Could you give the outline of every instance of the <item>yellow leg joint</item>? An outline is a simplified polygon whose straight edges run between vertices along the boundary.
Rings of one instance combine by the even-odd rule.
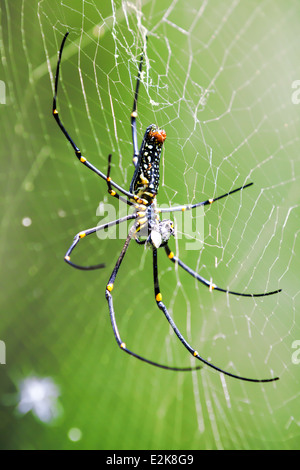
[[[107,287],[107,289],[110,293],[113,289],[113,284],[108,284]]]
[[[120,348],[124,349],[125,347],[126,349],[126,345],[123,341],[120,345]]]
[[[158,293],[156,296],[156,301],[158,302],[162,301],[162,297],[161,293]]]
[[[80,160],[82,163],[86,162],[86,158],[82,156],[81,155]]]
[[[199,355],[197,351],[193,351],[195,352],[193,353],[194,357],[197,357]]]
[[[146,223],[148,219],[146,218],[148,217],[144,217],[138,220],[139,227],[140,226],[141,226]]]
[[[70,256],[66,255],[68,256],[64,256],[66,257],[64,258],[66,261],[70,261]]]
[[[173,259],[174,255],[175,254],[171,251],[168,255],[169,259]]]
[[[53,112],[53,114],[58,114],[58,113],[57,109],[54,109]]]
[[[140,204],[146,206],[148,206],[148,202],[147,200],[136,197],[135,198],[135,199],[139,205]]]
[[[131,114],[132,119],[133,118],[137,118],[138,114],[137,115],[137,111],[133,111]]]
[[[86,235],[86,233],[84,232],[80,232],[79,234],[79,238],[84,238]]]
[[[212,198],[207,201],[211,204],[214,202],[214,199]]]
[[[109,190],[109,194],[112,196],[115,196],[116,195],[116,191],[112,190]]]

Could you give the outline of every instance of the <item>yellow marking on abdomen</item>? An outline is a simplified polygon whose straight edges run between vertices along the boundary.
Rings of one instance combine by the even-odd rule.
[[[141,183],[146,186],[148,186],[149,182],[149,180],[143,176],[141,174],[140,179]]]

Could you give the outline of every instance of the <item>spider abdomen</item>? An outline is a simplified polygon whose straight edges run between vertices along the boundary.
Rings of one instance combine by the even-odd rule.
[[[137,163],[130,187],[130,192],[140,197],[145,199],[151,203],[158,192],[160,175],[159,168],[162,146],[166,137],[165,130],[159,129],[156,125],[152,124],[147,127],[140,149]]]

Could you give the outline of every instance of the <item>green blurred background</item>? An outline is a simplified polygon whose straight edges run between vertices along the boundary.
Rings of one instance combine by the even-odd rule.
[[[0,105],[1,133],[1,305],[0,338],[6,345],[6,364],[0,364],[0,448],[11,449],[296,449],[300,442],[299,384],[300,378],[296,342],[300,340],[299,317],[299,105],[292,102],[293,82],[300,79],[300,6],[298,0],[207,2],[159,1],[107,2],[79,0],[50,1],[1,0],[0,77],[6,89]],[[113,179],[128,188],[132,177],[130,115],[139,57],[147,30],[146,59],[139,101],[138,135],[140,140],[148,123],[155,122],[164,127],[168,135],[161,165],[160,204],[175,204],[200,201],[253,180],[256,185],[207,209],[204,245],[199,250],[187,250],[185,237],[172,244],[186,263],[222,287],[239,291],[260,292],[282,288],[282,293],[262,299],[244,299],[210,292],[187,275],[172,267],[162,252],[159,257],[160,285],[166,304],[182,332],[203,356],[222,368],[246,376],[264,378],[279,374],[281,380],[273,384],[251,384],[224,377],[207,368],[195,373],[175,373],[150,367],[119,351],[113,336],[104,294],[105,286],[123,244],[121,239],[83,240],[73,256],[80,264],[105,262],[107,268],[93,272],[77,272],[62,262],[76,232],[100,223],[99,203],[108,201],[105,184],[80,164],[51,116],[54,74],[59,46],[66,30],[70,31],[63,58],[58,103],[62,120],[84,155],[105,173],[108,153],[113,152]],[[121,336],[131,350],[157,362],[180,366],[195,364],[170,330],[153,299],[151,254],[132,242],[114,289],[114,302]]]

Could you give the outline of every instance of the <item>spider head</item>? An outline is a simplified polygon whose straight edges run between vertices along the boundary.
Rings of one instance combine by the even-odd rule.
[[[172,221],[168,219],[163,219],[165,220],[160,221],[152,231],[151,229],[150,237],[149,235],[148,242],[152,247],[157,249],[164,246],[167,243],[171,236],[174,236],[175,232],[173,221]]]

